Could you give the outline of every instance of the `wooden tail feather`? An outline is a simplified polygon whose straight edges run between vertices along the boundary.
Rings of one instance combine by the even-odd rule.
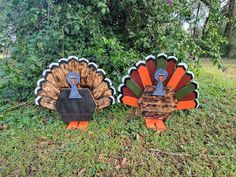
[[[156,69],[165,68],[166,68],[167,56],[166,54],[162,53],[158,55],[157,58],[156,65]]]
[[[57,89],[59,89],[59,88],[55,80],[55,78],[54,78],[52,73],[50,69],[48,69],[44,71],[42,75],[42,76],[46,81],[50,83]]]
[[[56,108],[55,107],[56,101],[51,98],[47,97],[42,97],[38,96],[35,100],[35,103],[38,105],[42,105],[40,106],[45,107],[49,109],[55,110]]]
[[[118,102],[125,104],[130,106],[139,107],[138,100],[138,99],[133,97],[127,96],[122,95],[120,94],[117,99]]]
[[[199,95],[199,92],[196,90],[194,90],[194,91],[185,96],[181,99],[178,101],[185,101],[198,99]]]
[[[131,67],[128,72],[129,76],[130,74],[130,78],[132,78],[134,82],[136,82],[141,89],[145,88],[144,87],[140,77],[139,72],[138,72],[136,67]]]
[[[142,82],[142,84],[144,88],[148,86],[151,86],[152,84],[152,83],[148,70],[144,61],[138,61],[140,62],[136,63],[137,70],[139,74],[140,78]]]
[[[185,86],[179,90],[177,91],[175,95],[177,100],[181,100],[182,98],[190,93],[195,90],[198,89],[198,83],[196,81],[192,81]]]
[[[156,67],[156,63],[155,56],[149,55],[151,56],[146,57],[146,66],[148,70],[150,78],[151,78],[152,84],[153,85],[157,84],[156,83],[154,76],[154,74],[157,68]]]
[[[177,86],[176,85],[175,91],[176,91],[182,88],[188,84],[194,77],[194,74],[192,72],[188,71],[187,71],[181,79]]]
[[[188,101],[179,101],[177,106],[176,110],[182,110],[189,109],[198,108],[199,104],[198,100],[190,100]]]
[[[185,63],[182,63],[178,64],[178,65],[174,73],[167,84],[167,87],[171,87],[174,91],[175,90],[178,84],[185,73],[187,69],[187,65]]]
[[[165,87],[174,73],[176,69],[176,65],[177,61],[178,61],[176,57],[172,56],[171,56],[169,57],[168,57],[166,66],[166,70],[168,73],[168,74],[167,78],[164,82]]]
[[[143,90],[128,76],[124,76],[126,77],[123,77],[122,81],[124,85],[125,85],[134,93],[137,98],[139,98],[142,94]]]
[[[132,97],[136,97],[136,95],[127,87],[125,86],[127,85],[121,84],[118,88],[118,92],[122,94],[123,95]]]

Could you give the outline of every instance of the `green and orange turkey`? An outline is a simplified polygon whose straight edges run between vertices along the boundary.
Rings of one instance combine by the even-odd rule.
[[[59,60],[58,63],[50,63],[49,68],[45,70],[42,75],[42,78],[38,80],[36,90],[35,88],[35,93],[38,97],[34,100],[36,104],[49,109],[57,110],[65,123],[69,123],[67,129],[76,128],[81,128],[85,129],[92,118],[92,115],[96,109],[101,109],[107,107],[115,102],[114,96],[116,88],[112,87],[112,83],[109,78],[105,78],[105,71],[101,69],[98,69],[98,67],[95,63],[91,62],[84,58],[79,59],[75,56],[71,56],[67,58],[69,59],[64,58]]]
[[[199,104],[197,99],[199,95],[198,90],[198,84],[195,80],[193,82],[194,74],[188,70],[186,63],[181,63],[177,64],[177,58],[173,56],[169,56],[168,58],[166,54],[159,54],[155,60],[155,56],[149,55],[151,56],[146,57],[146,61],[140,61],[135,64],[135,66],[130,68],[127,76],[123,77],[122,82],[118,89],[119,93],[120,93],[117,99],[119,102],[131,106],[140,108],[143,116],[145,117],[146,123],[147,128],[154,128],[158,130],[165,130],[166,128],[163,122],[170,118],[172,114],[175,110],[184,110],[188,109],[197,108]]]

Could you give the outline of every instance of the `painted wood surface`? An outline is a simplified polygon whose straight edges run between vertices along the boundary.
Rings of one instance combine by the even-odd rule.
[[[152,93],[154,92],[155,88],[155,86],[148,86],[150,87],[146,87],[141,97],[138,101],[139,104],[143,115],[144,117],[155,118],[164,119],[168,119],[176,109],[177,103],[177,101],[174,96],[174,92],[169,88],[165,87],[164,89],[166,96],[153,96]]]

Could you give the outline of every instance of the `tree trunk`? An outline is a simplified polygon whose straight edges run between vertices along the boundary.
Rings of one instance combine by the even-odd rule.
[[[197,38],[197,25],[198,19],[200,8],[201,3],[199,2],[198,6],[197,7],[197,12],[195,21],[193,31],[193,38]]]
[[[226,25],[225,32],[224,30],[224,35],[228,40],[230,36],[233,29],[233,27],[235,16],[234,12],[235,6],[235,0],[230,0],[229,3],[228,11],[227,16],[229,20],[227,24]]]

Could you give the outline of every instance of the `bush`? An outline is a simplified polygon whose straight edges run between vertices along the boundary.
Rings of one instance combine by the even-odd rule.
[[[92,61],[94,61],[107,72],[115,83],[115,87],[120,81],[121,77],[133,63],[147,55],[162,52],[176,56],[182,61],[188,61],[189,56],[193,54],[197,57],[204,53],[212,56],[214,61],[220,60],[220,54],[218,50],[221,40],[218,29],[219,24],[214,22],[220,20],[218,12],[214,12],[215,17],[210,19],[212,29],[208,34],[207,40],[201,40],[196,41],[192,36],[182,29],[183,22],[187,22],[192,23],[194,16],[192,13],[192,7],[193,1],[173,1],[172,5],[168,5],[167,1],[143,0],[139,1],[135,0],[129,0],[121,1],[115,0],[111,1],[103,0],[73,1],[56,0],[50,1],[42,0],[38,1],[30,0],[19,1],[13,0],[0,0],[1,20],[2,35],[7,36],[16,35],[16,41],[12,42],[10,39],[5,41],[6,45],[11,48],[12,53],[10,58],[1,61],[2,65],[0,69],[2,76],[0,96],[0,100],[8,98],[19,100],[24,100],[31,96],[37,79],[50,62],[56,61],[60,58],[75,54],[79,57],[86,57]],[[207,52],[203,49],[207,47]]]

